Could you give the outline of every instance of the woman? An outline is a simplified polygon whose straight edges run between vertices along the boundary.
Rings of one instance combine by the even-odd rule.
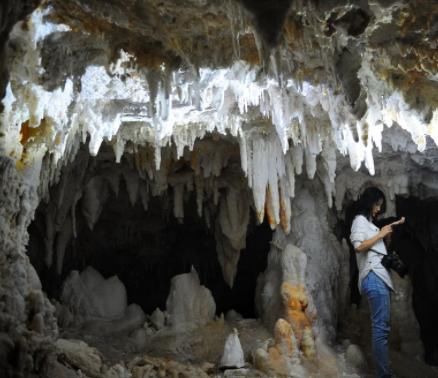
[[[372,343],[374,360],[376,371],[378,377],[391,377],[388,353],[388,340],[390,328],[390,292],[393,288],[390,274],[381,263],[382,257],[388,253],[383,239],[392,234],[392,226],[405,222],[403,218],[380,229],[372,222],[379,214],[385,212],[385,197],[382,191],[374,187],[368,187],[359,198],[357,214],[352,223],[350,239],[355,249],[357,263],[359,271],[359,292],[366,296],[370,306],[372,326]]]

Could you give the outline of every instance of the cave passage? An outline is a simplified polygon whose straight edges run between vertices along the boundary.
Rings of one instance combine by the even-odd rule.
[[[139,200],[133,207],[130,202],[128,190],[122,179],[118,195],[111,194],[107,201],[92,231],[81,212],[77,211],[76,218],[76,238],[72,238],[66,247],[61,274],[56,273],[56,253],[52,264],[49,268],[44,260],[47,207],[51,204],[41,203],[34,220],[29,229],[30,239],[28,254],[42,282],[43,288],[50,298],[60,300],[63,282],[72,270],[83,271],[87,266],[91,266],[107,278],[116,274],[126,287],[128,299],[128,303],[135,303],[141,306],[145,313],[151,314],[157,307],[164,311],[170,287],[171,278],[178,274],[190,272],[192,265],[197,271],[202,285],[210,289],[216,303],[216,311],[218,315],[233,309],[246,318],[256,317],[254,300],[257,276],[265,270],[273,232],[267,223],[256,225],[255,218],[251,215],[247,233],[246,248],[241,251],[236,278],[232,289],[225,283],[217,255],[214,230],[207,226],[205,219],[197,216],[195,195],[186,198],[184,204],[184,220],[181,224],[172,214],[173,202],[172,189],[168,189],[164,195],[150,198],[147,212]]]

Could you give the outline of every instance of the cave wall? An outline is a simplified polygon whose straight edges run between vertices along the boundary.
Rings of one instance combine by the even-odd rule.
[[[436,173],[437,107],[436,68],[436,5],[432,2],[379,1],[354,4],[337,1],[308,3],[280,1],[267,5],[260,2],[185,2],[181,7],[169,1],[115,2],[108,12],[103,1],[50,1],[51,9],[45,5],[11,31],[16,22],[34,9],[38,2],[4,1],[1,6],[0,95],[3,99],[0,130],[1,174],[1,292],[2,368],[5,372],[37,370],[36,349],[42,344],[32,338],[36,333],[55,338],[56,330],[51,309],[25,253],[28,240],[28,228],[39,202],[50,199],[49,187],[59,182],[66,185],[60,168],[75,158],[81,142],[89,139],[89,153],[96,156],[103,142],[109,140],[118,163],[126,153],[135,155],[134,175],[167,170],[166,146],[174,143],[177,159],[212,131],[235,138],[235,149],[219,149],[215,139],[190,163],[198,175],[221,172],[232,156],[251,191],[245,192],[246,205],[253,201],[255,216],[261,223],[265,216],[271,228],[281,227],[309,257],[307,282],[319,310],[322,327],[330,340],[345,303],[345,249],[330,234],[332,201],[341,215],[346,202],[356,199],[363,187],[372,183],[382,188],[388,197],[388,215],[395,215],[395,196],[415,195],[422,199],[437,196]],[[45,264],[53,262],[55,252],[63,250],[72,222],[69,212],[78,200],[75,189],[58,194],[48,213],[55,218],[54,227],[47,234]],[[233,222],[223,222],[221,232],[226,242],[220,248],[228,280],[232,285],[242,239],[242,230],[233,234]],[[221,204],[225,220],[232,210],[235,220],[248,218],[246,208],[238,211],[240,183]],[[184,175],[177,172],[172,184],[178,205],[184,193]],[[436,344],[428,340],[427,324],[422,331],[429,360],[434,360]],[[103,203],[94,201],[99,205],[88,212],[87,223],[93,226]],[[434,278],[433,252],[421,252],[430,260],[428,277]],[[157,193],[166,181],[160,173],[153,177]],[[430,322],[417,298],[414,305],[418,316]],[[226,180],[211,190],[210,195],[233,185]],[[96,183],[89,186],[84,196],[99,196]],[[434,283],[424,282],[419,286],[431,294]],[[182,218],[180,205],[174,208],[177,218]],[[135,180],[126,179],[132,184],[130,191],[135,192]],[[56,233],[63,235],[55,244]],[[304,176],[315,181],[307,184]]]
[[[36,187],[16,172],[13,160],[2,157],[0,161],[1,190],[0,197],[0,217],[1,221],[0,242],[1,255],[0,266],[0,275],[1,279],[0,290],[1,303],[0,324],[0,371],[4,377],[11,377],[21,374],[25,376],[40,369],[44,363],[44,359],[58,330],[53,307],[42,290],[40,280],[26,253],[26,245],[28,238],[27,228],[31,220],[34,209],[32,205],[38,202],[37,198]]]
[[[397,211],[408,219],[406,226],[396,231],[394,238],[393,247],[398,253],[409,269],[409,274],[412,284],[412,307],[420,327],[420,334],[424,349],[424,358],[429,364],[438,365],[437,328],[435,324],[437,303],[437,287],[438,257],[436,239],[436,233],[437,221],[436,212],[438,204],[436,198],[421,201],[416,197],[404,198],[400,197],[396,199]]]
[[[5,0],[0,5],[0,98],[3,98],[5,94],[5,89],[9,79],[8,65],[6,56],[7,54],[7,45],[10,33],[13,27],[18,21],[22,20],[32,12],[39,4],[41,0]],[[3,112],[3,104],[0,104],[0,112]]]

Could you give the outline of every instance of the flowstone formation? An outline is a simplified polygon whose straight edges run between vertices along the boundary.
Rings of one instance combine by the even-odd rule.
[[[288,375],[290,371],[303,369],[299,363],[300,356],[305,359],[312,359],[315,355],[315,338],[312,324],[316,318],[315,308],[309,307],[309,300],[306,288],[305,276],[307,260],[305,254],[295,246],[287,243],[284,236],[277,233],[277,237],[270,252],[268,269],[259,279],[258,305],[263,320],[269,324],[275,322],[274,328],[275,342],[265,350],[259,348],[256,352],[255,363],[258,368],[269,374],[282,375]],[[276,314],[275,309],[281,312]],[[279,243],[283,242],[283,246]]]
[[[60,0],[4,0],[0,5],[0,371],[1,377],[77,377],[234,376],[331,376],[370,373],[367,308],[356,291],[354,253],[347,243],[352,206],[365,186],[378,185],[387,196],[387,217],[406,215],[406,227],[394,234],[393,245],[410,270],[393,301],[393,338],[390,342],[395,373],[399,376],[432,376],[438,373],[428,365],[438,365],[437,297],[438,247],[436,236],[438,111],[438,3],[424,0],[409,1],[193,0]]]

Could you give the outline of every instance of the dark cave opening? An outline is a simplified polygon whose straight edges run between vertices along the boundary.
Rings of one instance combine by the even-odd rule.
[[[126,185],[121,181],[118,195],[110,194],[97,221],[91,231],[82,212],[77,211],[75,224],[77,237],[72,237],[65,249],[61,275],[57,271],[57,253],[54,254],[54,260],[49,268],[45,262],[44,254],[47,223],[47,207],[51,204],[41,203],[34,220],[29,228],[30,240],[28,250],[28,255],[40,278],[44,290],[49,298],[59,300],[61,295],[63,282],[72,270],[82,271],[90,265],[106,278],[117,275],[126,287],[128,302],[140,305],[146,314],[151,314],[157,307],[164,311],[170,287],[171,278],[178,274],[190,272],[192,266],[197,270],[202,285],[211,291],[215,301],[217,315],[224,314],[233,309],[246,318],[256,318],[254,301],[257,278],[259,274],[265,270],[272,237],[272,230],[266,222],[258,226],[252,214],[247,231],[246,248],[241,251],[236,277],[232,289],[225,283],[217,255],[214,229],[208,226],[204,218],[199,217],[196,208],[196,199],[194,194],[185,199],[183,224],[172,215],[172,188],[163,195],[150,198],[147,212],[139,201],[132,207]]]

